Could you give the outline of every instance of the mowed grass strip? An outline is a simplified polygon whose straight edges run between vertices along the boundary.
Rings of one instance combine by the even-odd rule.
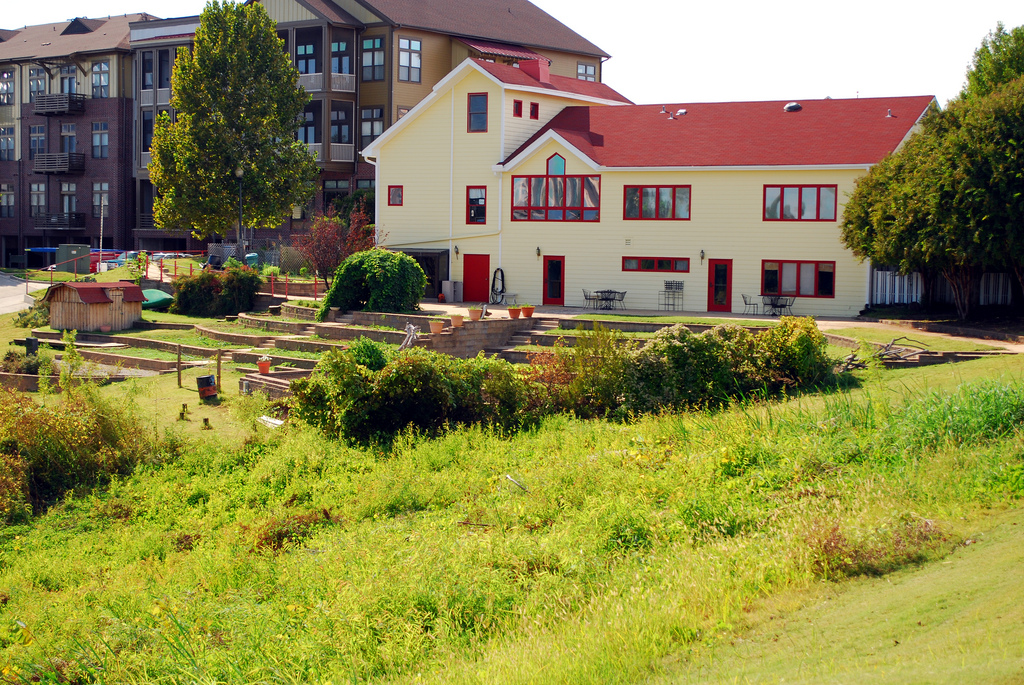
[[[969,340],[957,339],[951,337],[918,332],[913,330],[883,329],[871,327],[854,327],[827,329],[826,333],[874,343],[886,344],[898,338],[907,338],[896,342],[897,346],[938,351],[960,352],[979,351],[994,351],[1002,348]]]

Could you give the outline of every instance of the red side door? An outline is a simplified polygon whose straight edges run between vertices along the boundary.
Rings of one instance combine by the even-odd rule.
[[[727,312],[732,312],[731,296],[732,268],[732,260],[716,259],[708,259],[708,311]]]
[[[489,263],[489,254],[464,254],[463,299],[467,302],[481,302],[485,303],[489,301],[490,288],[489,279],[490,272]]]
[[[564,256],[545,256],[543,264],[543,305],[564,305],[564,285],[565,281]]]

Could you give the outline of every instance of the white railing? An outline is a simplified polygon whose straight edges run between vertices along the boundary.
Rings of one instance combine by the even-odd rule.
[[[899,274],[895,271],[889,271],[873,270],[874,281],[872,305],[891,305],[916,303],[920,302],[922,287],[921,275],[916,272],[905,276]]]
[[[356,88],[356,80],[354,74],[343,74],[331,73],[331,90],[337,92],[355,92]]]
[[[141,161],[140,168],[147,168],[151,160],[151,152],[142,152],[141,155]]]
[[[308,92],[323,90],[323,73],[315,73],[313,74],[300,74],[298,80],[298,85],[303,88]]]
[[[318,144],[308,143],[307,146],[311,155],[313,156],[316,161],[321,161],[323,158],[323,144]]]
[[[336,162],[355,162],[355,146],[351,144],[335,144],[333,142],[330,146],[331,161]]]
[[[150,89],[140,91],[140,106],[152,106],[154,103],[154,91]]]
[[[171,97],[171,89],[167,88],[162,89],[157,89],[157,105],[169,105]]]

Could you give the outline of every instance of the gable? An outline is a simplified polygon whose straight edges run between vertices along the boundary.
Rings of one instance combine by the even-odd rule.
[[[311,21],[317,21],[322,19],[306,7],[294,0],[258,0],[262,4],[271,20],[278,24],[283,23]]]

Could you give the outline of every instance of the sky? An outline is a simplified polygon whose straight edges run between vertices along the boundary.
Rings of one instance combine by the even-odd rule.
[[[699,0],[687,3],[662,0],[628,0],[614,4],[606,0],[532,0],[537,5],[613,56],[605,63],[603,81],[638,104],[655,104],[730,101],[934,95],[943,105],[960,91],[975,50],[1000,20],[1008,28],[1024,25],[1024,0],[926,0],[856,0],[847,3],[800,0],[741,2],[726,0]],[[40,3],[4,0],[0,29],[58,22],[77,16],[99,17],[114,14],[144,12],[163,18],[200,14],[206,0],[49,0]]]

